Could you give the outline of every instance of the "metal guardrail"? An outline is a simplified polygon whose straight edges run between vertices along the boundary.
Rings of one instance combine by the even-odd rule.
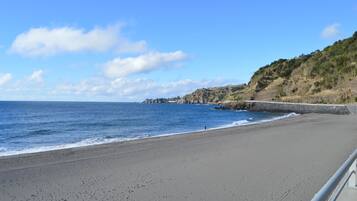
[[[346,185],[348,183],[348,187],[355,188],[357,188],[357,174],[356,176],[357,168],[357,148],[348,158],[336,172],[319,191],[316,193],[311,201],[335,201],[340,195],[340,194]],[[354,176],[354,178],[350,177]]]

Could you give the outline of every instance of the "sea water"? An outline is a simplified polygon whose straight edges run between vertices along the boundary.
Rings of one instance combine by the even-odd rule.
[[[59,149],[105,143],[138,139],[166,135],[180,134],[195,131],[218,128],[251,124],[275,120],[291,116],[292,114],[257,112],[225,110],[215,110],[213,105],[197,105],[163,104],[119,103],[81,102],[9,102],[5,101],[0,103],[0,156]]]

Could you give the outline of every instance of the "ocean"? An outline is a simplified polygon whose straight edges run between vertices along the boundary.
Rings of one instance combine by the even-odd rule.
[[[82,102],[30,102],[4,101],[0,103],[0,156],[11,155],[75,147],[106,143],[118,141],[124,141],[158,136],[179,134],[207,129],[212,129],[264,122],[284,118],[294,114],[260,112],[217,110],[214,109],[214,105],[188,105],[166,104],[118,103]]]

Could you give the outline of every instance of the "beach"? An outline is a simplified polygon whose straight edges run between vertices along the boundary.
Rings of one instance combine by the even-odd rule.
[[[22,200],[41,201],[59,200],[63,201],[126,200],[149,201],[168,200],[173,201],[190,200],[194,201],[257,200],[282,200],[301,201],[310,200],[313,196],[346,159],[357,146],[357,115],[303,114],[296,117],[266,123],[185,134],[97,145],[45,152],[1,157],[0,162],[0,201]]]

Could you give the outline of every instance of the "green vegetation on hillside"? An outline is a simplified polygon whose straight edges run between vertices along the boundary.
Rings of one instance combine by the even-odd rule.
[[[257,100],[266,100],[296,102],[325,103],[344,103],[357,102],[357,32],[355,32],[352,37],[338,41],[322,50],[318,50],[306,55],[301,55],[291,59],[280,59],[260,68],[256,71],[247,85],[240,85],[199,89],[192,93],[181,98],[176,103],[219,103],[229,101],[239,101],[252,99]]]
[[[246,85],[228,85],[230,86],[219,87],[198,89],[192,93],[182,97],[182,102],[191,104],[194,103],[216,103],[221,102],[225,100],[230,99],[230,94],[232,94],[238,91],[243,89]]]
[[[245,89],[230,96],[243,98],[244,99],[273,100],[299,102],[328,103],[339,103],[354,102],[357,98],[357,31],[353,36],[344,40],[340,40],[320,51],[318,50],[307,55],[303,55],[290,59],[280,59],[265,66],[256,71]]]

